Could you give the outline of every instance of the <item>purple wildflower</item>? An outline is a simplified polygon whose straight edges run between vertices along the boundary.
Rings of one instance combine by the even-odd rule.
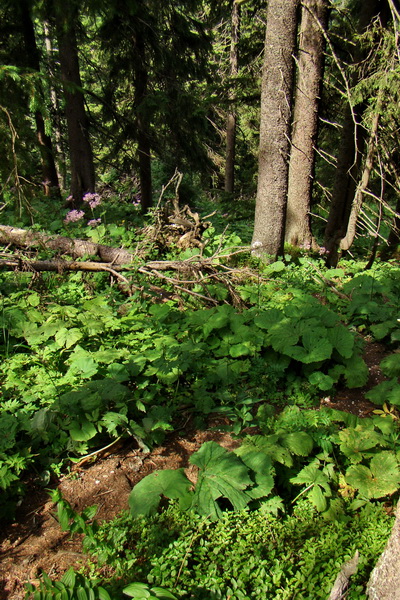
[[[100,205],[101,201],[99,194],[93,193],[88,193],[83,196],[83,202],[85,202],[89,204],[89,206],[92,210],[98,206]]]
[[[136,206],[140,205],[141,201],[141,195],[142,194],[138,193],[134,196],[133,203]]]
[[[68,212],[64,220],[64,223],[74,222],[78,221],[84,217],[84,211],[75,209]]]
[[[90,226],[96,226],[100,224],[101,222],[101,218],[97,218],[99,219],[92,219],[88,221],[87,225]]]

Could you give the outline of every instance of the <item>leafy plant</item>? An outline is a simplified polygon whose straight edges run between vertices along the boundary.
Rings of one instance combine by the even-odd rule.
[[[26,594],[26,599],[39,600],[84,600],[96,598],[98,600],[113,600],[109,593],[105,588],[98,584],[97,580],[90,579],[82,575],[77,573],[71,568],[70,568],[59,581],[53,581],[46,573],[42,573],[42,579],[38,587],[31,584],[26,584],[27,593]]]
[[[149,585],[141,583],[131,583],[123,589],[124,594],[136,600],[143,600],[147,599],[149,600],[166,599],[177,600],[177,597],[167,590],[163,588],[159,587],[150,587]]]

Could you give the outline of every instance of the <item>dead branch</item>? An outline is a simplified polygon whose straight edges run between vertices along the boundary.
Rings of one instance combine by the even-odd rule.
[[[341,570],[337,576],[329,597],[328,600],[342,600],[349,583],[350,577],[357,572],[358,567],[359,555],[358,549],[354,555],[352,559],[343,564]]]

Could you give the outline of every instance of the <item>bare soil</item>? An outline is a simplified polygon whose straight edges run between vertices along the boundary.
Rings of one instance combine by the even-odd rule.
[[[231,450],[239,445],[239,441],[223,431],[218,431],[218,424],[223,425],[226,421],[220,420],[213,423],[214,427],[206,431],[192,430],[190,424],[186,427],[185,435],[173,434],[167,436],[164,445],[146,454],[136,447],[136,443],[128,441],[108,455],[104,455],[92,464],[86,463],[62,478],[55,484],[76,511],[81,511],[94,504],[98,505],[97,521],[109,520],[128,507],[128,496],[133,486],[145,476],[157,469],[185,467],[189,479],[193,477],[188,458],[206,441],[213,440]],[[53,578],[58,578],[71,566],[77,568],[84,565],[88,559],[82,552],[80,536],[71,538],[69,532],[62,532],[55,516],[55,507],[46,491],[28,482],[28,492],[17,512],[15,522],[5,527],[0,533],[0,600],[22,600],[25,595],[24,585],[28,582],[36,583],[42,569]],[[383,379],[378,365],[386,353],[383,344],[371,343],[366,346],[365,359],[370,369],[370,380],[365,388],[354,390],[338,390],[336,396],[321,398],[321,404],[366,417],[375,407],[365,399],[365,392]]]

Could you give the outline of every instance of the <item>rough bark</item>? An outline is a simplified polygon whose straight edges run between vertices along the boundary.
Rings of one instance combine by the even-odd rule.
[[[289,167],[289,176],[285,234],[285,241],[294,246],[311,247],[313,242],[311,230],[310,213],[311,198],[314,173],[315,151],[318,123],[318,111],[323,68],[324,44],[324,30],[327,24],[328,16],[328,0],[303,0],[302,5],[300,34],[298,54],[298,73],[295,92],[292,133],[292,142]]]
[[[226,193],[234,193],[234,175],[235,157],[236,135],[236,114],[235,110],[231,108],[227,118],[226,133],[226,153],[225,176],[225,182],[224,187]],[[240,8],[237,1],[233,0],[231,20],[231,36],[230,59],[230,74],[231,78],[235,78],[238,73],[238,48],[240,17]],[[235,94],[232,86],[229,96],[230,103],[233,103],[235,99]]]
[[[150,127],[144,104],[146,100],[147,93],[148,79],[145,56],[145,47],[143,37],[141,32],[137,32],[133,42],[135,47],[136,59],[136,63],[134,72],[135,94],[136,118],[138,149],[139,173],[141,200],[141,209],[144,214],[152,205],[152,185],[151,162]]]
[[[45,39],[45,46],[47,58],[46,63],[47,70],[50,80],[50,97],[51,109],[50,114],[52,122],[52,127],[54,134],[55,164],[59,183],[62,189],[66,189],[67,182],[66,179],[66,171],[65,148],[61,131],[59,100],[55,87],[52,83],[55,79],[54,53],[52,39],[52,30],[50,22],[44,20],[43,27]]]
[[[396,512],[396,517],[390,537],[384,550],[371,574],[367,587],[367,597],[371,600],[400,600],[400,505],[398,505]]]
[[[358,175],[362,159],[362,155],[365,143],[365,129],[360,125],[364,109],[363,105],[352,107],[347,103],[344,113],[341,140],[337,160],[337,165],[332,192],[331,204],[326,227],[324,245],[329,254],[328,263],[332,266],[336,265],[338,258],[338,251],[340,240],[345,236],[357,185]],[[374,17],[378,15],[382,7],[380,0],[365,0],[361,3],[361,7],[357,29],[359,33],[364,32]],[[354,64],[361,63],[365,55],[365,51],[359,44],[355,46],[354,57]],[[355,74],[353,83],[358,82]]]
[[[54,159],[52,141],[45,131],[45,122],[42,113],[37,109],[34,115],[36,127],[36,132],[41,159],[43,186],[46,196],[54,195],[60,197],[59,183],[58,176]],[[34,27],[27,0],[20,0],[21,17],[26,51],[27,63],[30,68],[38,72],[40,71],[40,60],[36,40]]]
[[[291,104],[293,81],[293,55],[295,47],[297,20],[297,11],[299,0],[269,0],[267,8],[267,19],[261,97],[260,142],[259,150],[258,179],[254,230],[252,244],[253,251],[255,255],[275,257],[282,252],[288,187],[288,164],[290,145]]]
[[[8,245],[13,245],[25,248],[48,248],[70,256],[76,258],[87,256],[98,256],[104,262],[112,263],[114,265],[120,265],[132,263],[133,255],[122,248],[113,248],[85,240],[73,239],[60,236],[54,236],[8,226],[0,225],[0,243]]]
[[[85,110],[84,99],[80,74],[78,54],[75,29],[75,11],[69,3],[58,0],[56,12],[57,34],[59,46],[59,55],[61,74],[64,89],[65,103],[65,110],[68,134],[71,175],[71,185],[70,189],[74,204],[79,205],[86,193],[95,191],[95,175],[92,150],[88,130],[88,122]]]

